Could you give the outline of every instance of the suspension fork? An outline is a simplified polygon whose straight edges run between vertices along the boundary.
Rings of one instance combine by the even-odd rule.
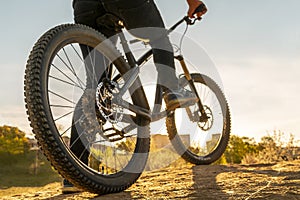
[[[179,56],[175,56],[175,60],[176,59],[179,61],[184,72],[184,74],[189,84],[189,85],[194,93],[198,99],[198,103],[199,110],[201,114],[200,119],[201,123],[203,121],[207,121],[208,117],[209,118],[206,113],[203,105],[200,98],[195,86],[194,82],[191,75],[189,71],[182,55],[177,55]]]

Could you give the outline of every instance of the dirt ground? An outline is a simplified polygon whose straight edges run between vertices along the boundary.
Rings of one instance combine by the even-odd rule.
[[[274,164],[240,165],[224,165],[198,166],[186,165],[179,168],[168,168],[157,171],[144,173],[137,183],[127,190],[117,194],[112,194],[100,196],[86,192],[66,195],[62,195],[60,189],[60,183],[54,183],[38,188],[11,188],[0,191],[0,199],[86,199],[101,200],[134,199],[221,199],[241,199],[245,200],[252,199],[276,199],[280,200],[285,199],[289,200],[300,199],[300,161],[294,161],[292,162],[285,162]]]

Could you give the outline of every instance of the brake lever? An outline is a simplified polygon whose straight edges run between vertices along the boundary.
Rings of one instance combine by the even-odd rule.
[[[185,20],[188,25],[193,25],[197,22],[195,21],[200,21],[203,19],[201,17],[195,18],[189,18],[188,16],[184,18],[186,19]]]

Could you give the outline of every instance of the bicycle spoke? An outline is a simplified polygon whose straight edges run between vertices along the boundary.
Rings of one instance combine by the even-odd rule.
[[[89,143],[87,148],[86,146],[78,158],[81,160],[83,155],[84,155],[84,153],[90,149],[90,145]]]
[[[55,119],[54,120],[55,122],[73,113],[73,111],[72,111],[70,112],[69,112],[63,115],[62,116]]]
[[[83,62],[83,59],[75,48],[73,44],[71,44],[71,46],[81,61]]]
[[[92,58],[91,54],[90,47],[87,48],[88,50],[89,64],[91,65],[92,69],[92,73],[91,75],[91,70],[89,69],[89,65],[86,68],[88,72],[86,73],[88,74],[90,79],[92,82],[92,88],[96,88],[95,87],[94,83],[96,82],[97,83],[98,81],[95,74],[95,55],[94,58]],[[94,51],[94,55],[95,54],[95,50],[92,51]],[[94,63],[93,61],[94,59]]]
[[[78,84],[67,75],[56,66],[52,63],[51,66],[52,66],[62,74],[74,84],[74,86],[76,86],[80,88],[82,88],[78,85],[76,85]]]
[[[98,81],[96,75],[95,69],[96,61],[96,52],[97,51],[93,50],[93,56],[92,58],[90,54],[89,53],[91,61],[93,63],[92,66],[93,74],[93,78],[97,84]],[[93,58],[93,62],[92,60]]]
[[[219,106],[218,101],[215,97],[210,104],[210,107],[214,108],[218,108]]]
[[[62,136],[68,132],[72,127],[77,125],[80,121],[80,119],[76,120],[73,124],[72,122],[72,125],[67,128],[64,132],[59,135]]]
[[[76,74],[71,63],[70,62],[71,66],[71,67],[63,60],[59,54],[57,54],[57,56],[61,61],[69,70],[70,72],[71,70],[71,73],[78,79],[76,80],[80,82],[78,82],[81,86],[81,83],[83,83]],[[64,49],[63,47],[63,51],[66,51]],[[67,58],[69,61],[68,57]]]
[[[210,93],[210,92],[207,87],[204,88],[205,94],[205,95],[203,99],[205,100],[203,101],[206,101]]]
[[[71,129],[73,125],[69,127],[61,134],[60,135],[60,136],[64,136],[64,134],[65,134]],[[77,124],[76,122],[75,124]]]
[[[85,134],[85,131],[81,131],[83,132],[75,139],[76,140],[72,142],[74,143],[70,144],[70,150],[76,142],[81,138],[81,136]]]
[[[59,81],[65,83],[69,85],[74,86],[81,89],[82,90],[84,90],[84,88],[79,86],[79,85],[76,84],[76,85],[73,84],[64,80],[60,79],[56,77],[54,77],[50,75],[49,74],[49,78],[51,78]]]
[[[66,101],[75,105],[76,104],[72,101],[64,97],[63,96],[51,91],[52,90],[48,90],[48,92]]]
[[[117,159],[119,163],[121,169],[122,168],[124,167],[124,164],[121,163],[120,159]],[[127,162],[129,162],[128,157],[126,157]],[[117,170],[116,166],[115,169],[116,170]],[[115,158],[116,158],[116,157],[115,156]]]
[[[77,79],[78,82],[81,87],[83,87],[84,83],[78,76],[76,73],[74,68],[70,60],[68,55],[67,54],[65,50],[65,48],[63,48],[63,51],[68,61],[71,68],[72,69],[68,68],[73,74]]]
[[[69,106],[59,105],[50,105],[50,107],[64,108],[68,108],[72,109],[76,107],[72,106]]]

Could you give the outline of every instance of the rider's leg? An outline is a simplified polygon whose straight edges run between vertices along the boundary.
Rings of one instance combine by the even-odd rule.
[[[118,16],[123,20],[124,24],[131,34],[139,38],[150,40],[150,44],[152,48],[154,60],[158,73],[160,84],[170,89],[178,89],[178,80],[175,74],[175,67],[173,53],[173,49],[168,37],[161,37],[166,33],[165,26],[163,22],[162,18],[153,0],[120,0],[116,1],[106,0],[102,0],[106,9],[111,12]]]
[[[81,45],[80,47],[84,60],[86,72],[87,79],[86,80],[86,88],[82,96],[77,103],[74,112],[72,123],[70,143],[70,149],[83,163],[88,164],[88,161],[90,153],[89,144],[88,140],[91,139],[89,133],[89,127],[83,126],[81,121],[88,120],[84,112],[86,112],[83,105],[85,103],[96,103],[91,101],[85,101],[85,95],[89,89],[94,90],[97,86],[98,82],[101,77],[103,73],[105,68],[103,64],[105,60],[101,54],[97,52],[93,52],[93,50],[87,46]],[[102,16],[106,13],[101,3],[97,0],[77,0],[73,2],[74,13],[74,17],[75,23],[83,24],[102,32],[106,37],[109,37],[116,34],[113,30],[109,30],[97,23],[97,19]],[[76,192],[80,190],[75,189],[72,184],[64,179],[63,184],[62,192],[66,193]],[[87,107],[91,109],[96,108],[92,105]],[[90,111],[95,113],[95,110],[90,110]],[[98,121],[97,119],[94,120]]]
[[[109,37],[115,34],[114,30],[109,30],[102,26],[97,23],[97,19],[102,16],[106,13],[101,3],[97,0],[78,0],[73,5],[74,9],[75,23],[83,24],[91,27],[97,30],[102,32],[105,36]],[[72,152],[86,164],[88,164],[89,148],[87,143],[84,138],[88,128],[90,127],[83,128],[79,122],[81,117],[84,117],[85,113],[84,114],[83,104],[84,94],[78,102],[75,109],[72,124],[70,144]],[[89,47],[81,45],[81,50],[84,60],[87,75],[86,86],[86,90],[92,89],[92,90],[96,88],[99,80],[103,74],[105,69],[105,59],[99,52],[95,52]],[[94,102],[84,102],[87,103],[96,103]],[[89,112],[95,112],[93,109]],[[93,105],[88,107],[93,108]],[[86,91],[83,93],[86,94]]]
[[[153,0],[121,0],[115,1],[107,0],[103,0],[106,9],[117,15],[123,20],[126,27],[132,34],[140,38],[148,39],[152,48],[154,60],[158,73],[159,84],[162,85],[165,90],[165,100],[166,100],[168,109],[174,109],[180,106],[187,105],[188,102],[194,104],[198,99],[190,92],[180,90],[178,83],[178,79],[175,72],[174,55],[172,45],[166,33],[166,30],[161,16]]]

